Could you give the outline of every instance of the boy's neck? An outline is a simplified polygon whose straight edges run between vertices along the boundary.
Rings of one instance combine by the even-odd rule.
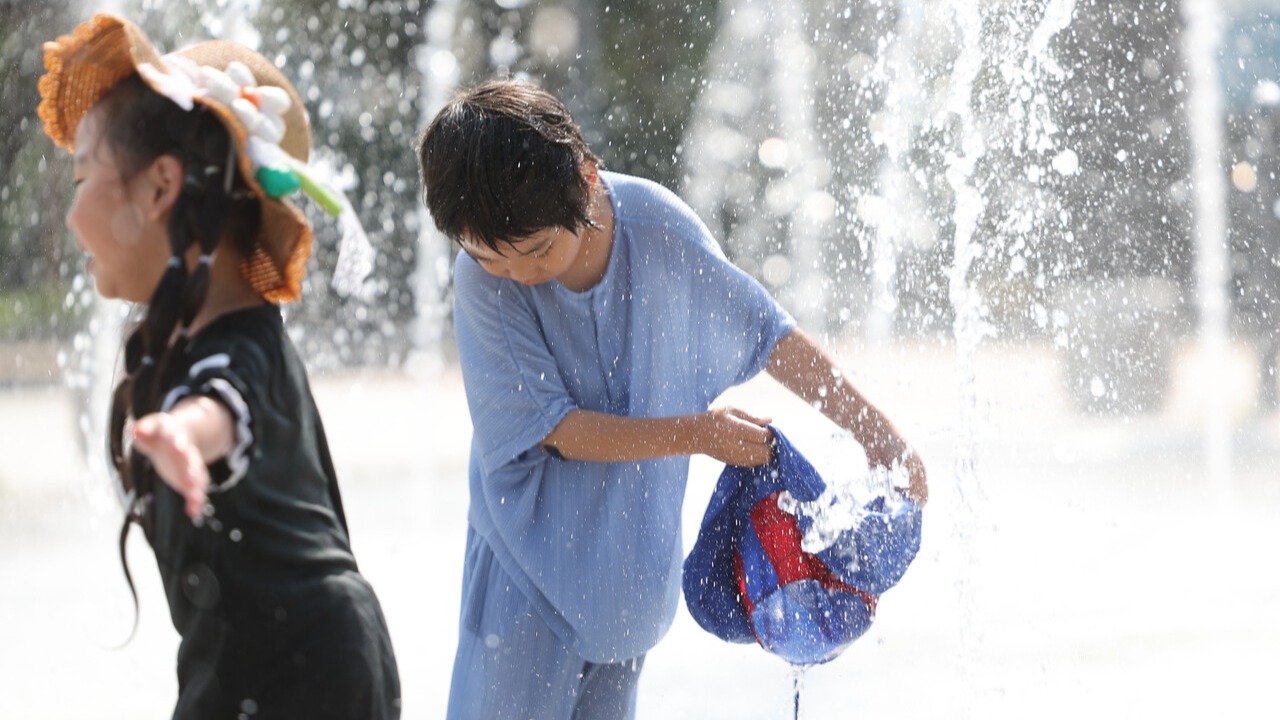
[[[615,217],[608,191],[602,181],[597,181],[592,198],[592,208],[590,216],[596,227],[585,227],[581,232],[581,246],[577,257],[572,267],[559,278],[559,282],[568,289],[574,292],[584,292],[596,286],[604,277],[608,269],[613,242]]]

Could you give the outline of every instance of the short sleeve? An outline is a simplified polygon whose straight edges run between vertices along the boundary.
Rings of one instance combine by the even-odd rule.
[[[575,406],[544,338],[536,313],[518,288],[485,272],[468,255],[459,255],[455,272],[455,333],[473,429],[483,471],[487,475],[531,449],[547,436]]]
[[[161,410],[167,412],[186,396],[205,396],[219,402],[230,412],[233,422],[233,435],[232,448],[224,458],[209,466],[214,482],[210,492],[226,491],[236,486],[248,473],[254,441],[253,414],[249,402],[251,396],[243,379],[232,369],[230,355],[226,353],[214,353],[192,364],[185,378],[170,391],[162,403]]]
[[[693,271],[689,275],[693,312],[698,316],[692,325],[694,336],[695,364],[713,383],[713,395],[750,379],[764,369],[777,342],[795,327],[795,320],[759,282],[727,259],[705,225],[681,202],[683,221],[679,224],[692,242],[687,258]]]

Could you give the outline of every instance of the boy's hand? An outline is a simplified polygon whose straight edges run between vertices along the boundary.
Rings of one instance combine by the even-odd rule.
[[[207,468],[199,450],[184,425],[168,413],[156,412],[145,416],[137,420],[133,427],[134,446],[149,459],[161,479],[184,498],[186,514],[193,520],[201,516],[206,502],[210,478]]]
[[[896,442],[864,445],[870,466],[890,467],[895,463],[901,464],[908,473],[909,483],[906,493],[907,497],[921,507],[927,503],[928,493],[926,469],[920,456],[902,440],[895,438]]]
[[[906,495],[917,505],[922,507],[928,502],[928,490],[925,466],[920,456],[913,451],[904,459],[904,464],[908,472],[910,480]]]
[[[762,426],[772,421],[768,418],[760,418],[734,407],[720,407],[698,415],[699,452],[731,465],[750,467],[766,464],[772,459],[773,445],[773,434],[771,430]]]

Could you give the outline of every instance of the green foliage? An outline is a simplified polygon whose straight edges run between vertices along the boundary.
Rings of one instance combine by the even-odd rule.
[[[12,288],[0,289],[0,341],[40,339],[46,339],[62,318],[70,318],[71,314],[64,304],[69,290],[63,282],[49,282]]]
[[[73,26],[64,2],[16,2],[0,0],[0,129],[0,248],[0,339],[25,339],[61,336],[69,324],[70,315],[63,308],[74,251],[63,221],[71,191],[67,154],[53,146],[41,130],[36,114],[39,99],[36,80],[44,72],[41,44],[31,38],[51,39]]]
[[[600,43],[593,95],[599,103],[585,120],[595,123],[596,149],[608,167],[649,178],[672,188],[680,186],[681,143],[689,115],[702,88],[704,62],[718,25],[718,0],[623,0],[609,3],[600,17]]]

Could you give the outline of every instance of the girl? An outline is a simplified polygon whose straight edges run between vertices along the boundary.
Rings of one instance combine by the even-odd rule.
[[[136,25],[101,14],[46,46],[39,113],[49,137],[74,154],[75,197],[67,218],[101,295],[146,304],[146,315],[125,342],[125,372],[112,401],[110,449],[130,506],[120,542],[134,521],[141,525],[155,553],[180,643],[176,718],[394,718],[399,716],[399,680],[392,647],[377,597],[357,569],[326,440],[302,365],[283,328],[277,303],[296,299],[312,233],[302,213],[283,196],[311,183],[304,170],[311,137],[299,96],[283,74],[259,54],[218,40],[161,58]],[[313,187],[311,193],[329,205],[332,199]]]

